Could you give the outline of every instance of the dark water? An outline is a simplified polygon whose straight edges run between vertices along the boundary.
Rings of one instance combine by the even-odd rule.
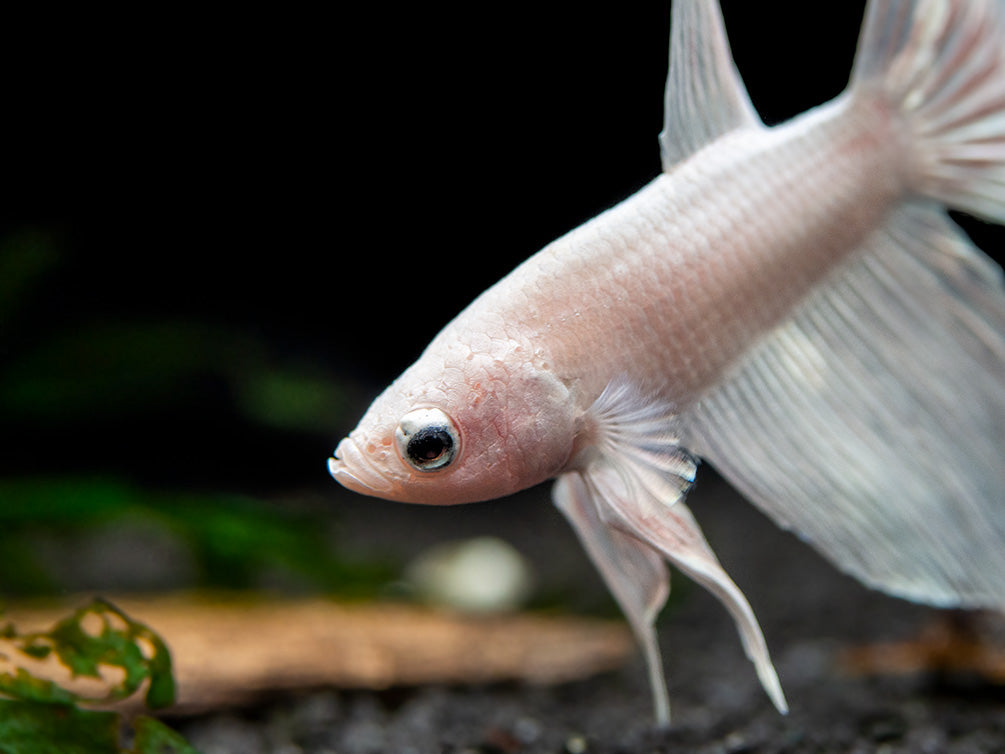
[[[331,503],[323,527],[336,531],[337,550],[405,559],[422,545],[467,534],[504,535],[535,561],[545,585],[603,591],[573,537],[539,490],[511,501],[453,510],[411,508],[353,498],[327,480],[324,459],[370,401],[468,301],[542,245],[634,191],[657,174],[669,5],[596,9],[561,4],[441,10],[342,9],[336,23],[290,12],[135,17],[126,32],[98,17],[45,19],[8,35],[10,57],[0,235],[0,483],[101,478],[140,491],[125,512],[153,507],[161,521],[175,496],[205,494],[234,521],[248,509],[222,499],[233,494],[265,503],[248,550],[267,550],[269,528],[304,512],[285,502],[304,490]],[[919,679],[852,679],[834,671],[835,647],[913,635],[931,612],[864,591],[754,513],[714,481],[700,485],[692,506],[729,572],[747,593],[763,625],[793,711],[778,717],[761,692],[724,611],[698,589],[689,589],[661,623],[676,724],[668,734],[647,728],[650,706],[642,667],[554,690],[516,687],[404,689],[382,694],[327,692],[219,717],[176,721],[207,752],[296,752],[1001,751],[1005,712],[999,690]],[[814,5],[794,1],[774,4],[723,3],[738,65],[766,122],[778,122],[837,94],[848,77],[862,3]],[[141,570],[127,551],[104,545],[67,550],[63,533],[95,523],[93,497],[80,504],[22,516],[6,497],[2,547],[7,593],[69,588],[61,573],[92,589]],[[146,584],[253,584],[255,563],[217,548],[223,530],[177,515],[202,556],[164,546],[174,571],[153,571]],[[1003,258],[1005,234],[971,221],[966,227],[990,254]],[[55,551],[63,558],[47,569],[32,559]],[[318,544],[297,534],[295,549]]]

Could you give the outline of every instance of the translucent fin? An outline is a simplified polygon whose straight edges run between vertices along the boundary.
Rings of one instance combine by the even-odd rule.
[[[745,649],[773,703],[783,712],[788,710],[759,626],[744,596],[720,566],[683,500],[693,481],[698,463],[679,445],[678,422],[668,404],[631,386],[625,379],[615,379],[588,411],[593,424],[594,444],[582,455],[577,470],[561,476],[555,490],[555,502],[574,525],[586,548],[628,617],[645,651],[656,698],[656,714],[660,715],[662,677],[652,624],[666,597],[666,582],[660,558],[666,558],[713,593],[731,613],[737,625]]]
[[[760,121],[753,108],[733,61],[725,31],[718,0],[674,0],[672,11],[669,72],[665,95],[665,123],[660,136],[663,170],[669,172],[673,166],[723,134],[743,126],[760,126]]]
[[[645,495],[669,506],[683,498],[694,481],[699,462],[682,448],[679,431],[680,423],[672,406],[638,389],[628,378],[621,376],[611,381],[589,410],[589,416],[593,423],[596,448],[621,475],[634,494]]]
[[[895,211],[887,225],[872,235],[865,249],[802,304],[793,318],[754,348],[749,358],[687,416],[691,448],[713,463],[733,484],[783,525],[796,530],[843,569],[871,585],[897,595],[939,605],[1005,607],[1005,298],[1000,273],[937,208],[910,204]]]
[[[569,473],[559,477],[552,491],[555,506],[566,516],[629,622],[642,648],[648,669],[653,696],[655,718],[658,725],[667,726],[670,720],[670,710],[658,641],[654,626],[656,618],[665,603],[669,593],[669,575],[661,556],[649,546],[609,525],[602,520],[597,506],[582,477],[576,473]]]
[[[1000,222],[1005,222],[1005,24],[1005,4],[998,0],[873,0],[869,5],[852,78],[851,91],[858,96],[880,96],[904,119],[914,157],[913,189],[946,205]]]
[[[734,619],[746,654],[754,664],[763,687],[779,711],[785,713],[788,709],[763,636],[749,603],[718,562],[687,506],[681,501],[670,507],[648,496],[638,496],[625,484],[623,475],[602,458],[590,464],[583,474],[599,505],[607,509],[613,525],[657,550],[678,568],[707,589],[722,602]]]

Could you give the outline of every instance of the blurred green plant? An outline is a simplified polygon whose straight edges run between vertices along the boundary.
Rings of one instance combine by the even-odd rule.
[[[45,558],[66,552],[68,544],[120,524],[156,529],[191,552],[197,587],[246,588],[260,586],[262,573],[293,574],[292,584],[349,596],[366,596],[392,577],[387,565],[348,562],[333,553],[325,533],[332,524],[331,511],[292,510],[245,496],[222,493],[192,494],[148,491],[118,480],[132,477],[128,459],[98,454],[102,478],[63,477],[59,470],[60,456],[38,457],[68,437],[100,445],[107,436],[120,440],[118,422],[147,420],[158,427],[178,416],[178,425],[166,429],[184,435],[186,422],[201,416],[213,428],[226,426],[230,437],[274,434],[277,443],[298,435],[329,439],[334,427],[346,424],[346,412],[363,402],[360,387],[325,370],[322,366],[287,355],[283,344],[270,344],[262,332],[183,314],[132,314],[100,300],[61,315],[60,291],[72,269],[71,236],[40,228],[25,228],[0,236],[0,415],[15,449],[21,432],[26,438],[24,455],[11,454],[4,469],[17,476],[23,462],[33,475],[0,479],[0,592],[13,596],[44,594],[61,588],[55,566]]]
[[[25,229],[0,239],[0,335],[6,329],[5,324],[10,322],[12,316],[39,279],[58,263],[60,255],[52,234],[39,229]]]
[[[0,408],[10,416],[55,421],[95,416],[106,419],[122,414],[174,405],[192,398],[202,379],[211,378],[228,387],[231,406],[243,420],[270,428],[328,434],[352,406],[352,394],[359,391],[312,365],[274,359],[265,346],[247,335],[207,323],[163,320],[159,321],[101,321],[76,323],[20,350],[0,372]]]
[[[0,237],[0,341],[5,359],[0,365],[0,409],[10,418],[55,421],[85,417],[105,418],[177,403],[191,397],[187,389],[208,376],[229,387],[232,408],[246,421],[277,429],[330,433],[332,427],[344,422],[356,388],[315,365],[277,357],[260,335],[194,318],[164,317],[138,317],[134,314],[107,315],[82,310],[54,326],[46,313],[54,293],[44,296],[46,275],[58,270],[65,257],[58,234],[30,226]]]
[[[331,519],[327,512],[299,511],[243,496],[158,493],[140,489],[118,481],[93,478],[30,478],[0,480],[0,557],[18,566],[0,571],[0,592],[10,595],[40,595],[60,588],[33,542],[38,532],[66,541],[97,529],[136,520],[148,522],[181,541],[189,550],[197,567],[195,587],[236,589],[261,588],[264,574],[285,572],[299,579],[304,587],[354,599],[373,596],[398,572],[399,564],[374,561],[360,562],[342,558],[334,552],[326,534]]]
[[[19,633],[10,622],[0,629],[0,659],[13,668],[0,673],[0,693],[10,699],[0,701],[0,750],[6,754],[198,754],[181,736],[151,716],[138,716],[132,723],[132,746],[122,749],[123,719],[117,712],[80,708],[81,703],[120,701],[136,693],[145,682],[144,704],[152,711],[174,703],[175,689],[170,654],[164,642],[151,629],[135,621],[106,601],[96,600],[60,621],[50,631]],[[39,671],[52,659],[70,676],[67,682],[58,682]],[[69,686],[80,678],[96,681],[102,690],[96,694],[86,694]],[[120,679],[110,681],[109,675]]]
[[[235,396],[237,407],[246,418],[274,428],[289,430],[315,431],[328,435],[337,422],[343,421],[350,408],[363,402],[350,395],[353,391],[348,385],[339,384],[329,376],[307,366],[288,365],[283,367],[275,367],[250,370],[235,382],[236,389]]]

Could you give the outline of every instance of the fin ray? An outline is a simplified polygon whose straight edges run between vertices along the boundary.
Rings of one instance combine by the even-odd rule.
[[[553,503],[567,518],[625,615],[643,651],[648,670],[657,725],[669,725],[670,709],[655,625],[656,617],[666,602],[669,592],[669,574],[659,553],[644,543],[606,523],[583,477],[576,473],[568,473],[559,477],[552,489]]]
[[[1005,5],[999,0],[969,0],[960,3],[947,0],[873,0],[869,4],[849,89],[855,96],[879,96],[889,103],[904,121],[905,132],[911,134],[914,169],[911,189],[955,208],[999,222],[1005,222]]]
[[[574,462],[573,469],[560,477],[553,492],[555,503],[569,519],[594,562],[618,600],[645,651],[659,715],[661,709],[662,673],[652,625],[667,596],[661,560],[667,559],[715,595],[733,616],[745,650],[770,698],[782,713],[788,709],[762,634],[748,601],[722,568],[683,500],[694,479],[698,463],[680,446],[679,421],[668,403],[635,387],[624,377],[613,379],[587,412],[594,443]]]
[[[700,401],[688,419],[694,447],[753,501],[784,526],[794,528],[843,569],[874,586],[911,599],[938,604],[1005,607],[1005,466],[999,458],[1005,435],[1005,293],[976,250],[936,208],[909,205],[895,212],[887,226],[872,237],[864,251],[802,305],[793,318],[760,343],[728,379]]]
[[[653,548],[715,596],[732,616],[738,630],[745,653],[754,665],[759,679],[766,692],[778,710],[784,714],[788,708],[762,633],[752,609],[740,590],[720,565],[693,516],[682,500],[669,507],[656,500],[642,496],[625,483],[624,476],[607,463],[595,462],[588,467],[584,475],[590,488],[595,490],[598,504],[606,507],[612,514],[613,525]]]
[[[593,423],[597,449],[609,463],[616,467],[628,485],[640,487],[637,494],[645,494],[669,506],[684,496],[695,479],[698,463],[681,445],[680,424],[673,407],[639,389],[626,376],[619,376],[611,381],[590,408],[588,413]]]
[[[732,58],[718,0],[675,0],[672,11],[669,71],[665,95],[664,128],[659,137],[664,171],[668,172],[678,163],[721,135],[741,127],[758,127],[761,123],[751,103]]]

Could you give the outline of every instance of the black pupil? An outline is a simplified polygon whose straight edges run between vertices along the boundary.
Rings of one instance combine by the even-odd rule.
[[[453,442],[448,432],[440,428],[431,427],[421,429],[412,436],[408,443],[407,450],[409,457],[420,465],[435,461],[451,450]]]

